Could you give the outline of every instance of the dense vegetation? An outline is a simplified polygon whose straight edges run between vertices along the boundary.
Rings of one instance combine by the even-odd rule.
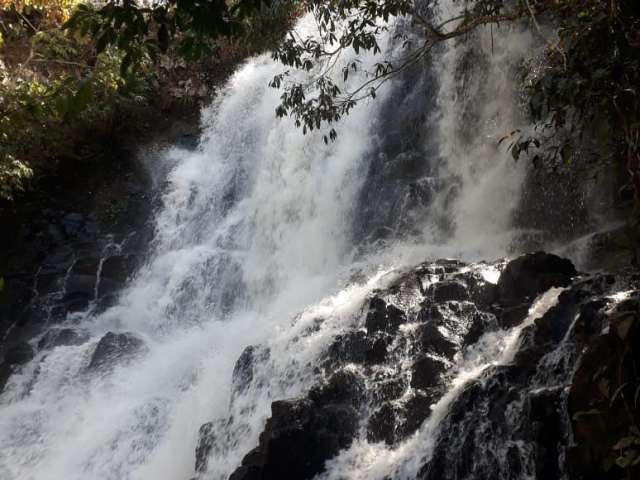
[[[227,76],[240,61],[275,44],[289,27],[294,17],[289,4],[276,9],[259,9],[239,26],[221,32],[215,42],[191,41],[199,27],[191,22],[184,27],[193,34],[165,37],[168,27],[156,23],[157,14],[142,17],[153,32],[138,30],[130,23],[133,4],[125,3],[126,7],[102,10],[78,0],[0,0],[0,201],[10,200],[40,176],[78,156],[77,147],[90,130],[109,133],[112,129],[137,122],[124,120],[138,114],[151,118],[159,116],[166,103],[196,103],[210,96],[213,87]],[[124,12],[123,29],[116,31],[109,25],[120,22],[119,12]],[[193,11],[194,18],[199,21],[209,19],[207,12]],[[261,31],[269,31],[269,36],[260,35]]]
[[[192,0],[140,3],[128,0],[109,0],[96,6],[76,0],[2,0],[0,16],[3,64],[0,166],[0,196],[8,199],[30,174],[44,143],[51,152],[63,151],[75,137],[64,130],[73,130],[75,125],[103,121],[124,105],[143,101],[157,78],[158,67],[169,60],[191,64],[223,58],[239,58],[271,45],[274,57],[286,67],[271,83],[282,90],[282,103],[275,115],[291,115],[305,132],[336,121],[361,100],[372,97],[388,79],[429,55],[435,44],[464,36],[485,25],[525,22],[547,46],[545,66],[535,77],[527,79],[530,96],[530,114],[539,126],[534,137],[515,131],[508,138],[514,159],[525,153],[536,162],[551,159],[573,160],[574,152],[585,147],[584,137],[595,137],[595,170],[604,161],[624,162],[629,177],[627,192],[640,192],[639,111],[637,86],[640,79],[640,4],[632,0],[480,0],[460,3],[459,14],[436,22],[425,5],[406,0],[363,1],[359,0],[279,2],[252,0],[199,2]],[[370,51],[380,56],[365,83],[351,90],[331,80],[330,73],[342,51],[353,48],[357,52]],[[381,32],[393,27],[387,20],[396,17],[409,19],[417,36],[403,36],[405,53],[394,59],[385,58],[377,41]],[[321,38],[284,35],[294,15],[304,11],[314,14]],[[319,72],[310,83],[300,84],[290,74],[295,68]],[[360,66],[357,61],[343,70],[343,79]],[[324,141],[338,134],[331,128]],[[47,132],[61,131],[55,140]]]

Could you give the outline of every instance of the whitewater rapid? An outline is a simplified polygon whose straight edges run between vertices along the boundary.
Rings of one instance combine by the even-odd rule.
[[[456,180],[449,187],[435,192],[434,202],[407,210],[408,219],[421,219],[413,235],[387,239],[373,247],[354,244],[353,226],[360,221],[359,200],[368,183],[371,160],[386,135],[380,126],[391,110],[382,108],[404,88],[402,77],[387,84],[375,99],[363,102],[337,126],[338,140],[325,146],[322,131],[302,135],[290,119],[274,119],[280,93],[267,85],[283,68],[265,55],[248,60],[202,114],[203,134],[196,151],[173,148],[164,155],[162,168],[168,170],[162,202],[155,219],[156,235],[149,261],[138,271],[115,305],[102,314],[69,318],[66,324],[90,334],[88,343],[40,352],[19,374],[13,375],[0,399],[0,478],[8,480],[114,480],[187,479],[194,475],[194,453],[200,424],[232,413],[242,420],[229,435],[228,450],[209,461],[209,478],[225,478],[237,467],[245,453],[255,446],[274,399],[294,397],[304,392],[314,377],[314,362],[339,331],[358,322],[367,295],[393,278],[393,269],[427,258],[455,256],[474,260],[505,255],[511,242],[510,220],[524,171],[497,150],[495,139],[517,122],[517,91],[504,58],[523,53],[496,41],[497,51],[486,57],[476,84],[461,89],[457,72],[464,48],[451,45],[439,58],[420,67],[436,78],[422,94],[436,96],[436,110],[426,113],[425,121],[436,132],[430,176]],[[86,367],[99,340],[108,332],[131,332],[146,345],[140,355],[105,372],[91,372]],[[258,373],[265,381],[230,406],[232,368],[245,346],[267,345],[271,352]],[[318,331],[301,342],[296,339],[320,318],[326,319]],[[393,56],[399,47],[390,35],[382,41]],[[445,232],[433,219],[449,217],[450,231]],[[477,123],[468,126],[464,113],[473,110]],[[363,72],[349,77],[353,86],[364,79]],[[296,28],[306,32],[311,21],[306,17]],[[352,52],[339,60],[346,65],[356,57]],[[397,468],[399,449],[388,464]],[[360,57],[365,68],[375,60]],[[519,46],[528,41],[516,32]],[[402,107],[392,113],[402,119]]]

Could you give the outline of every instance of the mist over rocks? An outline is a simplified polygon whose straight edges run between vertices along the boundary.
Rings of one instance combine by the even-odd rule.
[[[145,348],[143,340],[131,333],[119,333],[107,332],[99,341],[94,350],[87,368],[88,371],[103,370],[112,367],[118,362],[128,360],[140,353],[144,352]]]

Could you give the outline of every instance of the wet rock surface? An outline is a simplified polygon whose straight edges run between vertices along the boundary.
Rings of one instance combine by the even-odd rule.
[[[510,262],[505,268],[501,275],[497,285],[500,301],[504,304],[520,304],[526,301],[531,301],[538,295],[552,287],[566,287],[571,281],[572,277],[576,276],[577,272],[571,261],[543,252],[537,252],[524,255]]]
[[[62,172],[41,180],[34,198],[27,202],[0,206],[0,221],[12,234],[1,238],[0,270],[3,286],[0,291],[0,359],[10,354],[11,350],[27,342],[38,352],[58,347],[78,345],[86,340],[86,334],[81,332],[83,319],[101,312],[115,303],[119,293],[144,259],[153,233],[149,223],[153,205],[149,179],[133,153],[112,145],[100,145],[100,151],[108,158],[98,165],[74,165],[74,172]],[[3,379],[20,370],[20,364],[4,371]]]
[[[89,370],[98,370],[107,368],[113,366],[116,362],[132,358],[144,349],[144,343],[141,339],[130,333],[119,333],[107,332],[100,340],[97,344],[87,368]]]
[[[578,343],[586,349],[577,367],[568,396],[568,409],[571,421],[574,443],[566,456],[571,479],[582,480],[636,478],[640,473],[640,464],[638,450],[640,443],[640,431],[636,422],[640,414],[638,395],[640,388],[637,367],[640,363],[640,293],[637,289],[627,293],[626,298],[604,313],[600,303],[590,304],[584,313],[584,320],[577,331]]]
[[[606,275],[579,276],[571,263],[553,255],[538,253],[521,257],[507,264],[495,264],[504,271],[496,285],[483,278],[480,267],[449,259],[424,263],[402,274],[382,290],[373,291],[365,303],[359,323],[337,334],[317,363],[317,383],[302,396],[274,401],[257,446],[247,454],[230,478],[236,480],[290,478],[310,479],[324,471],[328,462],[358,440],[395,446],[416,432],[431,415],[433,406],[448,392],[464,356],[495,341],[491,335],[505,335],[510,329],[521,328],[517,350],[506,364],[488,365],[455,396],[441,425],[433,456],[427,458],[419,474],[420,479],[440,480],[464,478],[485,479],[518,479],[527,476],[549,479],[619,478],[588,476],[591,467],[576,467],[605,455],[592,452],[596,426],[585,426],[581,431],[573,412],[591,409],[588,381],[579,379],[594,374],[588,359],[611,353],[610,339],[596,341],[611,316],[612,295],[630,281]],[[200,428],[195,471],[204,476],[212,452],[222,456],[227,446],[240,440],[229,437],[229,426],[241,420],[233,417],[207,422]],[[268,359],[268,349],[254,345],[243,352],[234,369],[232,402],[240,402],[248,387],[260,388],[262,380],[254,366]],[[539,318],[527,320],[534,299],[552,287],[563,287],[553,305]],[[584,348],[587,352],[576,374],[577,379],[571,390],[566,389],[573,379],[573,367]],[[578,445],[567,448],[573,430]]]

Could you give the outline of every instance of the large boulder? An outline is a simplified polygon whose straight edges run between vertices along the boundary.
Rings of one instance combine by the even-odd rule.
[[[553,287],[565,287],[569,285],[573,277],[577,275],[577,271],[571,262],[555,255],[542,252],[523,255],[509,262],[500,276],[498,283],[498,291],[499,299],[502,304],[513,305],[531,301],[538,295]]]
[[[347,370],[340,370],[333,374],[325,384],[318,385],[312,388],[309,393],[309,398],[319,405],[342,404],[349,405],[355,408],[359,408],[365,398],[366,388],[363,379],[357,373]]]
[[[119,361],[130,359],[142,350],[144,346],[144,342],[139,338],[130,333],[118,333],[108,332],[99,341],[94,351],[88,366],[88,370],[97,370],[111,366]]]
[[[272,413],[260,437],[259,446],[245,456],[240,467],[230,476],[230,480],[277,479],[291,478],[300,479],[310,479],[323,471],[325,462],[350,445],[357,431],[357,413],[352,407],[341,404],[331,404],[319,407],[312,399],[296,399],[272,402]]]

